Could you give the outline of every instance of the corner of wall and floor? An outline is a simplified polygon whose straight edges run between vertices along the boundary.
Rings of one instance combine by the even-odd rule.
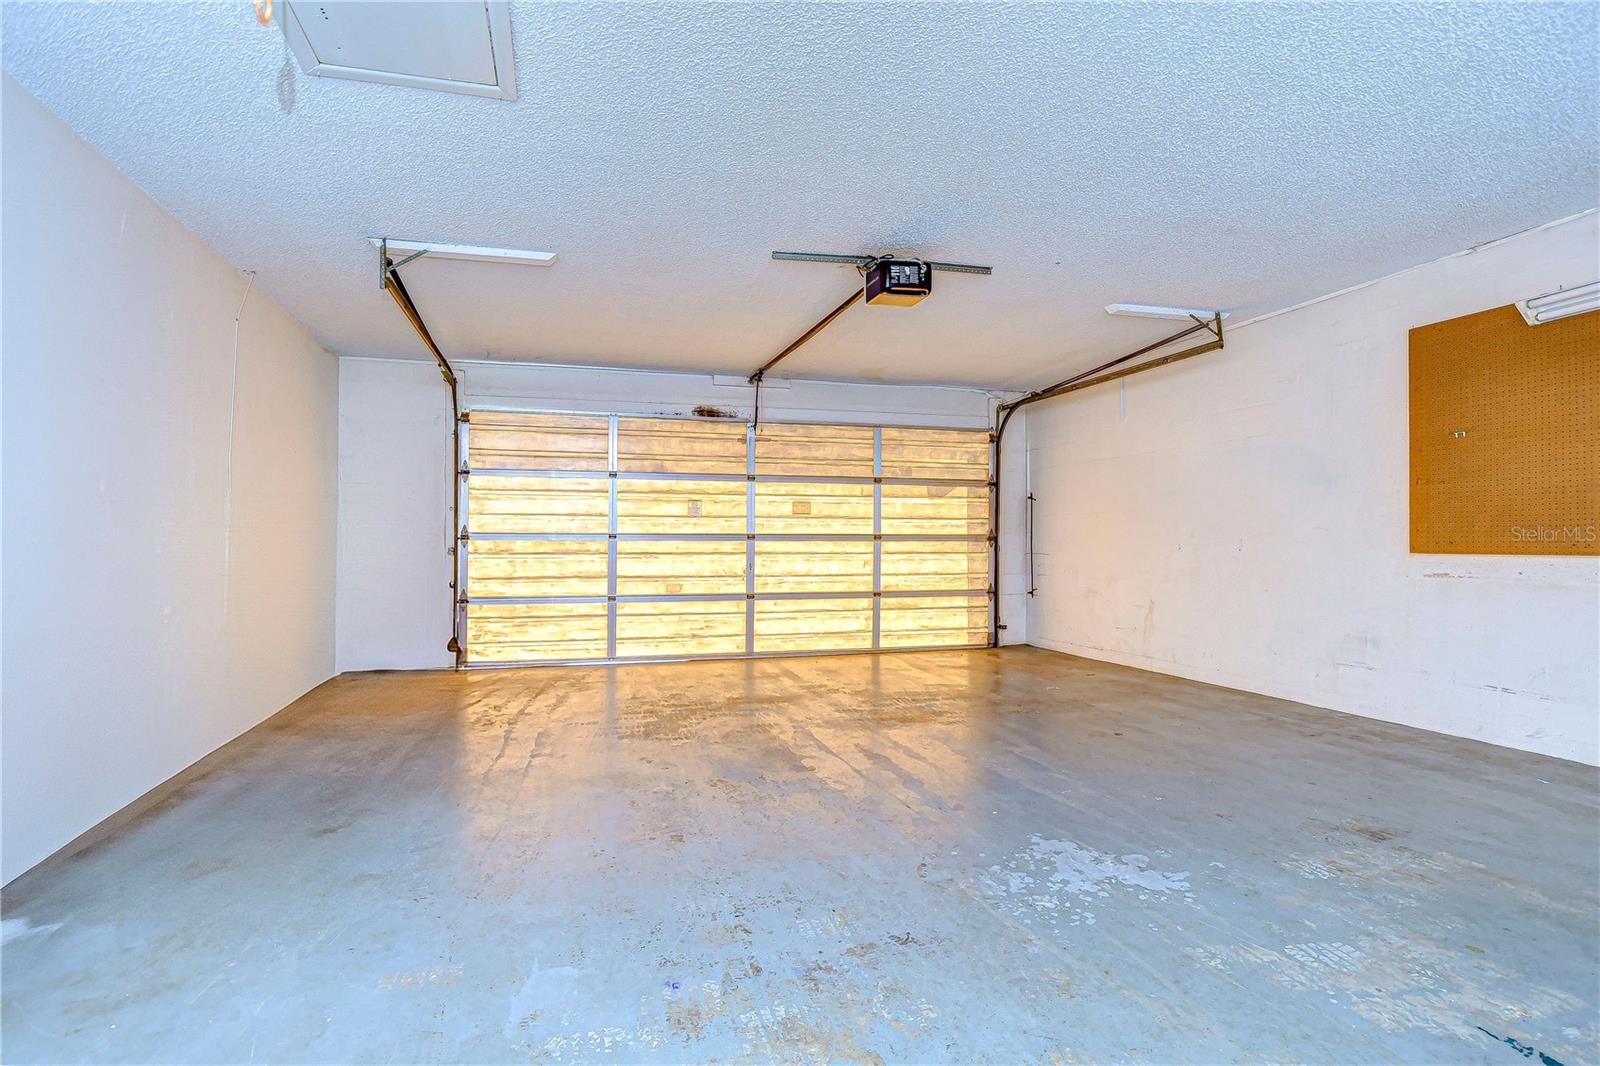
[[[3,103],[3,586],[3,729],[0,733],[1,883],[10,881],[97,824],[334,674],[337,361],[294,319],[5,74],[0,80]]]
[[[1600,561],[1592,557],[1425,555],[1409,553],[1408,329],[1592,281],[1600,258],[1600,216],[1591,211],[1232,329],[1222,351],[1029,408],[1029,479],[1038,503],[1034,558],[1040,593],[1029,602],[1028,640],[1037,646],[1587,763],[1600,764]]]

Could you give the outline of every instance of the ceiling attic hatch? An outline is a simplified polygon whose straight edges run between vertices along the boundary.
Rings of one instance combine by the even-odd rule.
[[[516,99],[516,88],[508,3],[454,0],[442,2],[289,2],[281,20],[288,43],[307,74],[406,86],[505,99]]]

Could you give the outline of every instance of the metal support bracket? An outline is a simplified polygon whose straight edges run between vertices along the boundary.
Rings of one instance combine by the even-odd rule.
[[[405,257],[397,262],[390,260],[387,250],[387,238],[381,238],[378,247],[378,257],[380,277],[380,289],[388,289],[390,275],[400,267],[428,254],[429,249],[423,248]]]
[[[1036,502],[1036,496],[1030,491],[1026,497],[1027,509],[1027,545],[1029,568],[1029,587],[1026,594],[1030,597],[1035,596],[1038,590],[1034,560],[1034,506]]]

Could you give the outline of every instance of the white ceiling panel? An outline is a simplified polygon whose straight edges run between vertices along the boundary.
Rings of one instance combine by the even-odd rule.
[[[321,2],[283,2],[279,23],[304,72],[316,75],[506,98],[515,97],[514,74],[507,4],[477,0],[411,0],[401,3],[330,0]]]

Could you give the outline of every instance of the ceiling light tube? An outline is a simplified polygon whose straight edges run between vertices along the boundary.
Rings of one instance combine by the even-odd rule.
[[[1542,324],[1570,316],[1600,309],[1600,280],[1559,290],[1518,302],[1516,306],[1529,325]]]
[[[1116,316],[1127,316],[1160,319],[1185,320],[1193,319],[1213,320],[1219,313],[1224,320],[1229,313],[1209,308],[1194,308],[1126,303],[1109,304],[1105,309],[1107,313]]]
[[[415,240],[377,237],[369,239],[374,247],[380,247],[385,241],[389,255],[402,257],[424,251],[427,257],[496,263],[548,266],[556,259],[556,252],[448,244]]]

